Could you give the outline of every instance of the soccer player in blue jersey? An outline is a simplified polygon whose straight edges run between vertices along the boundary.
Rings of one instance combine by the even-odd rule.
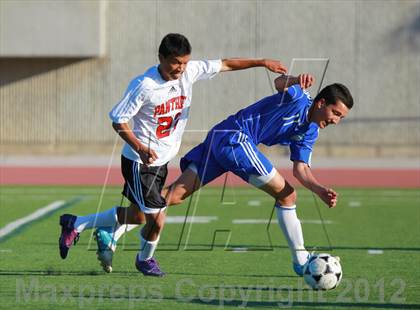
[[[263,190],[274,198],[278,222],[287,240],[292,256],[294,272],[302,276],[304,267],[310,256],[305,249],[301,224],[296,213],[297,194],[295,190],[279,173],[265,156],[258,150],[257,145],[262,144],[269,146],[280,144],[290,147],[290,158],[293,163],[293,173],[301,184],[319,196],[329,208],[336,207],[338,195],[334,190],[319,183],[311,172],[310,165],[313,146],[318,137],[319,129],[323,129],[332,124],[337,124],[346,116],[353,105],[353,100],[349,91],[344,85],[336,83],[323,88],[313,100],[305,89],[311,86],[314,80],[310,74],[302,74],[297,77],[281,76],[275,80],[276,94],[264,98],[232,115],[212,128],[203,142],[186,154],[181,160],[182,175],[171,185],[163,190],[163,194],[166,198],[168,205],[178,204],[195,191],[229,170],[247,182]]]

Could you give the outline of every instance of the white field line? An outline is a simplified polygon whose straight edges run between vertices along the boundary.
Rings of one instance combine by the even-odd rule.
[[[231,223],[236,224],[267,224],[268,222],[268,220],[266,219],[235,219],[231,221],[233,222]],[[275,222],[273,221],[272,221],[273,223]]]
[[[306,220],[304,219],[299,221],[304,224],[333,224],[333,221],[329,220],[323,220],[325,221],[317,220],[310,219]]]
[[[268,224],[269,221],[266,219],[235,219],[231,221],[234,224]],[[329,220],[323,220],[325,221],[309,219],[307,220],[299,220],[304,224],[323,224],[321,223],[328,224],[332,224],[333,222]],[[277,220],[274,219],[270,222],[273,223],[277,223]]]
[[[348,206],[349,207],[354,208],[361,207],[362,205],[360,201],[349,201]]]
[[[249,200],[248,202],[248,206],[254,206],[256,207],[261,206],[261,201],[259,200]]]
[[[217,221],[219,217],[215,216],[190,216],[192,217],[187,217],[186,222],[189,223],[199,223],[204,224],[209,223],[213,221]],[[167,216],[165,220],[166,224],[183,224],[185,221],[185,216]]]
[[[248,251],[248,248],[244,247],[235,247],[237,248],[232,248],[232,252],[237,253],[243,253]]]
[[[56,201],[44,207],[37,210],[29,215],[12,222],[0,229],[0,238],[1,238],[9,234],[15,230],[28,223],[42,217],[48,213],[54,210],[59,208],[65,204],[65,201]]]
[[[383,250],[375,249],[370,249],[369,251],[368,249],[368,254],[375,255],[379,254],[383,254]]]

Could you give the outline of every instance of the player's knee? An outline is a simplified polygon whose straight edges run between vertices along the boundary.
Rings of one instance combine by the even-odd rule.
[[[156,232],[160,233],[163,230],[164,224],[165,223],[164,220],[158,220],[156,223]]]
[[[278,195],[276,201],[277,199],[277,203],[283,206],[292,206],[296,204],[297,197],[297,193],[294,188],[287,183],[286,182],[286,186],[283,189]]]
[[[163,215],[161,216],[157,216],[153,218],[154,219],[150,221],[149,220],[147,224],[152,232],[155,233],[159,234],[163,229],[165,222],[165,216]]]

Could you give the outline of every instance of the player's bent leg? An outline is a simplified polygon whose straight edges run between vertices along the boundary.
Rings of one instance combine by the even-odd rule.
[[[159,212],[149,213],[150,212],[145,213],[146,219],[146,224],[140,233],[141,245],[141,250],[137,255],[135,261],[136,268],[146,276],[156,276],[161,277],[165,275],[165,274],[160,268],[158,263],[153,255],[159,241],[159,237],[164,225],[166,216],[164,209]],[[197,171],[193,165],[190,165],[174,183],[162,190],[161,194],[165,199],[167,205],[174,205],[182,203],[183,200],[189,196],[195,191],[201,187],[201,183]]]
[[[165,211],[158,211],[160,212],[149,214],[145,214],[146,218],[146,223],[143,228],[141,232],[142,235],[145,240],[153,241],[157,240],[160,234],[163,229],[165,223],[166,215]]]
[[[165,273],[161,271],[157,262],[153,255],[159,241],[159,237],[164,225],[166,216],[164,207],[158,211],[149,208],[145,208],[146,224],[143,228],[140,234],[141,244],[141,251],[136,255],[135,265],[138,270],[147,276],[163,276]],[[201,187],[201,183],[197,171],[191,164],[185,169],[180,177],[172,184],[161,191],[161,195],[165,198],[166,205],[173,205],[181,203],[186,198],[192,194],[193,192]]]
[[[94,234],[97,245],[97,258],[104,271],[108,273],[112,272],[112,262],[114,253],[119,239],[124,233],[136,228],[138,224],[142,224],[146,222],[144,214],[137,205],[132,203],[128,208],[119,207],[117,210],[118,223],[112,227],[100,227],[95,230]]]
[[[276,203],[275,205],[278,222],[281,229],[287,241],[292,254],[293,262],[293,269],[297,275],[302,276],[305,266],[309,259],[310,255],[306,250],[304,246],[304,239],[301,224],[296,213],[296,205],[297,195],[294,189],[277,171],[275,176],[266,184],[260,188],[265,191],[275,199]]]

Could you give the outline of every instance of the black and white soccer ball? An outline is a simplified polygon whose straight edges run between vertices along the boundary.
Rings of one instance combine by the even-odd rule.
[[[303,276],[306,283],[312,288],[316,290],[330,290],[336,288],[339,284],[342,278],[343,273],[339,257],[334,257],[329,254],[325,253],[317,254],[311,256],[309,260],[304,269],[304,274]]]

